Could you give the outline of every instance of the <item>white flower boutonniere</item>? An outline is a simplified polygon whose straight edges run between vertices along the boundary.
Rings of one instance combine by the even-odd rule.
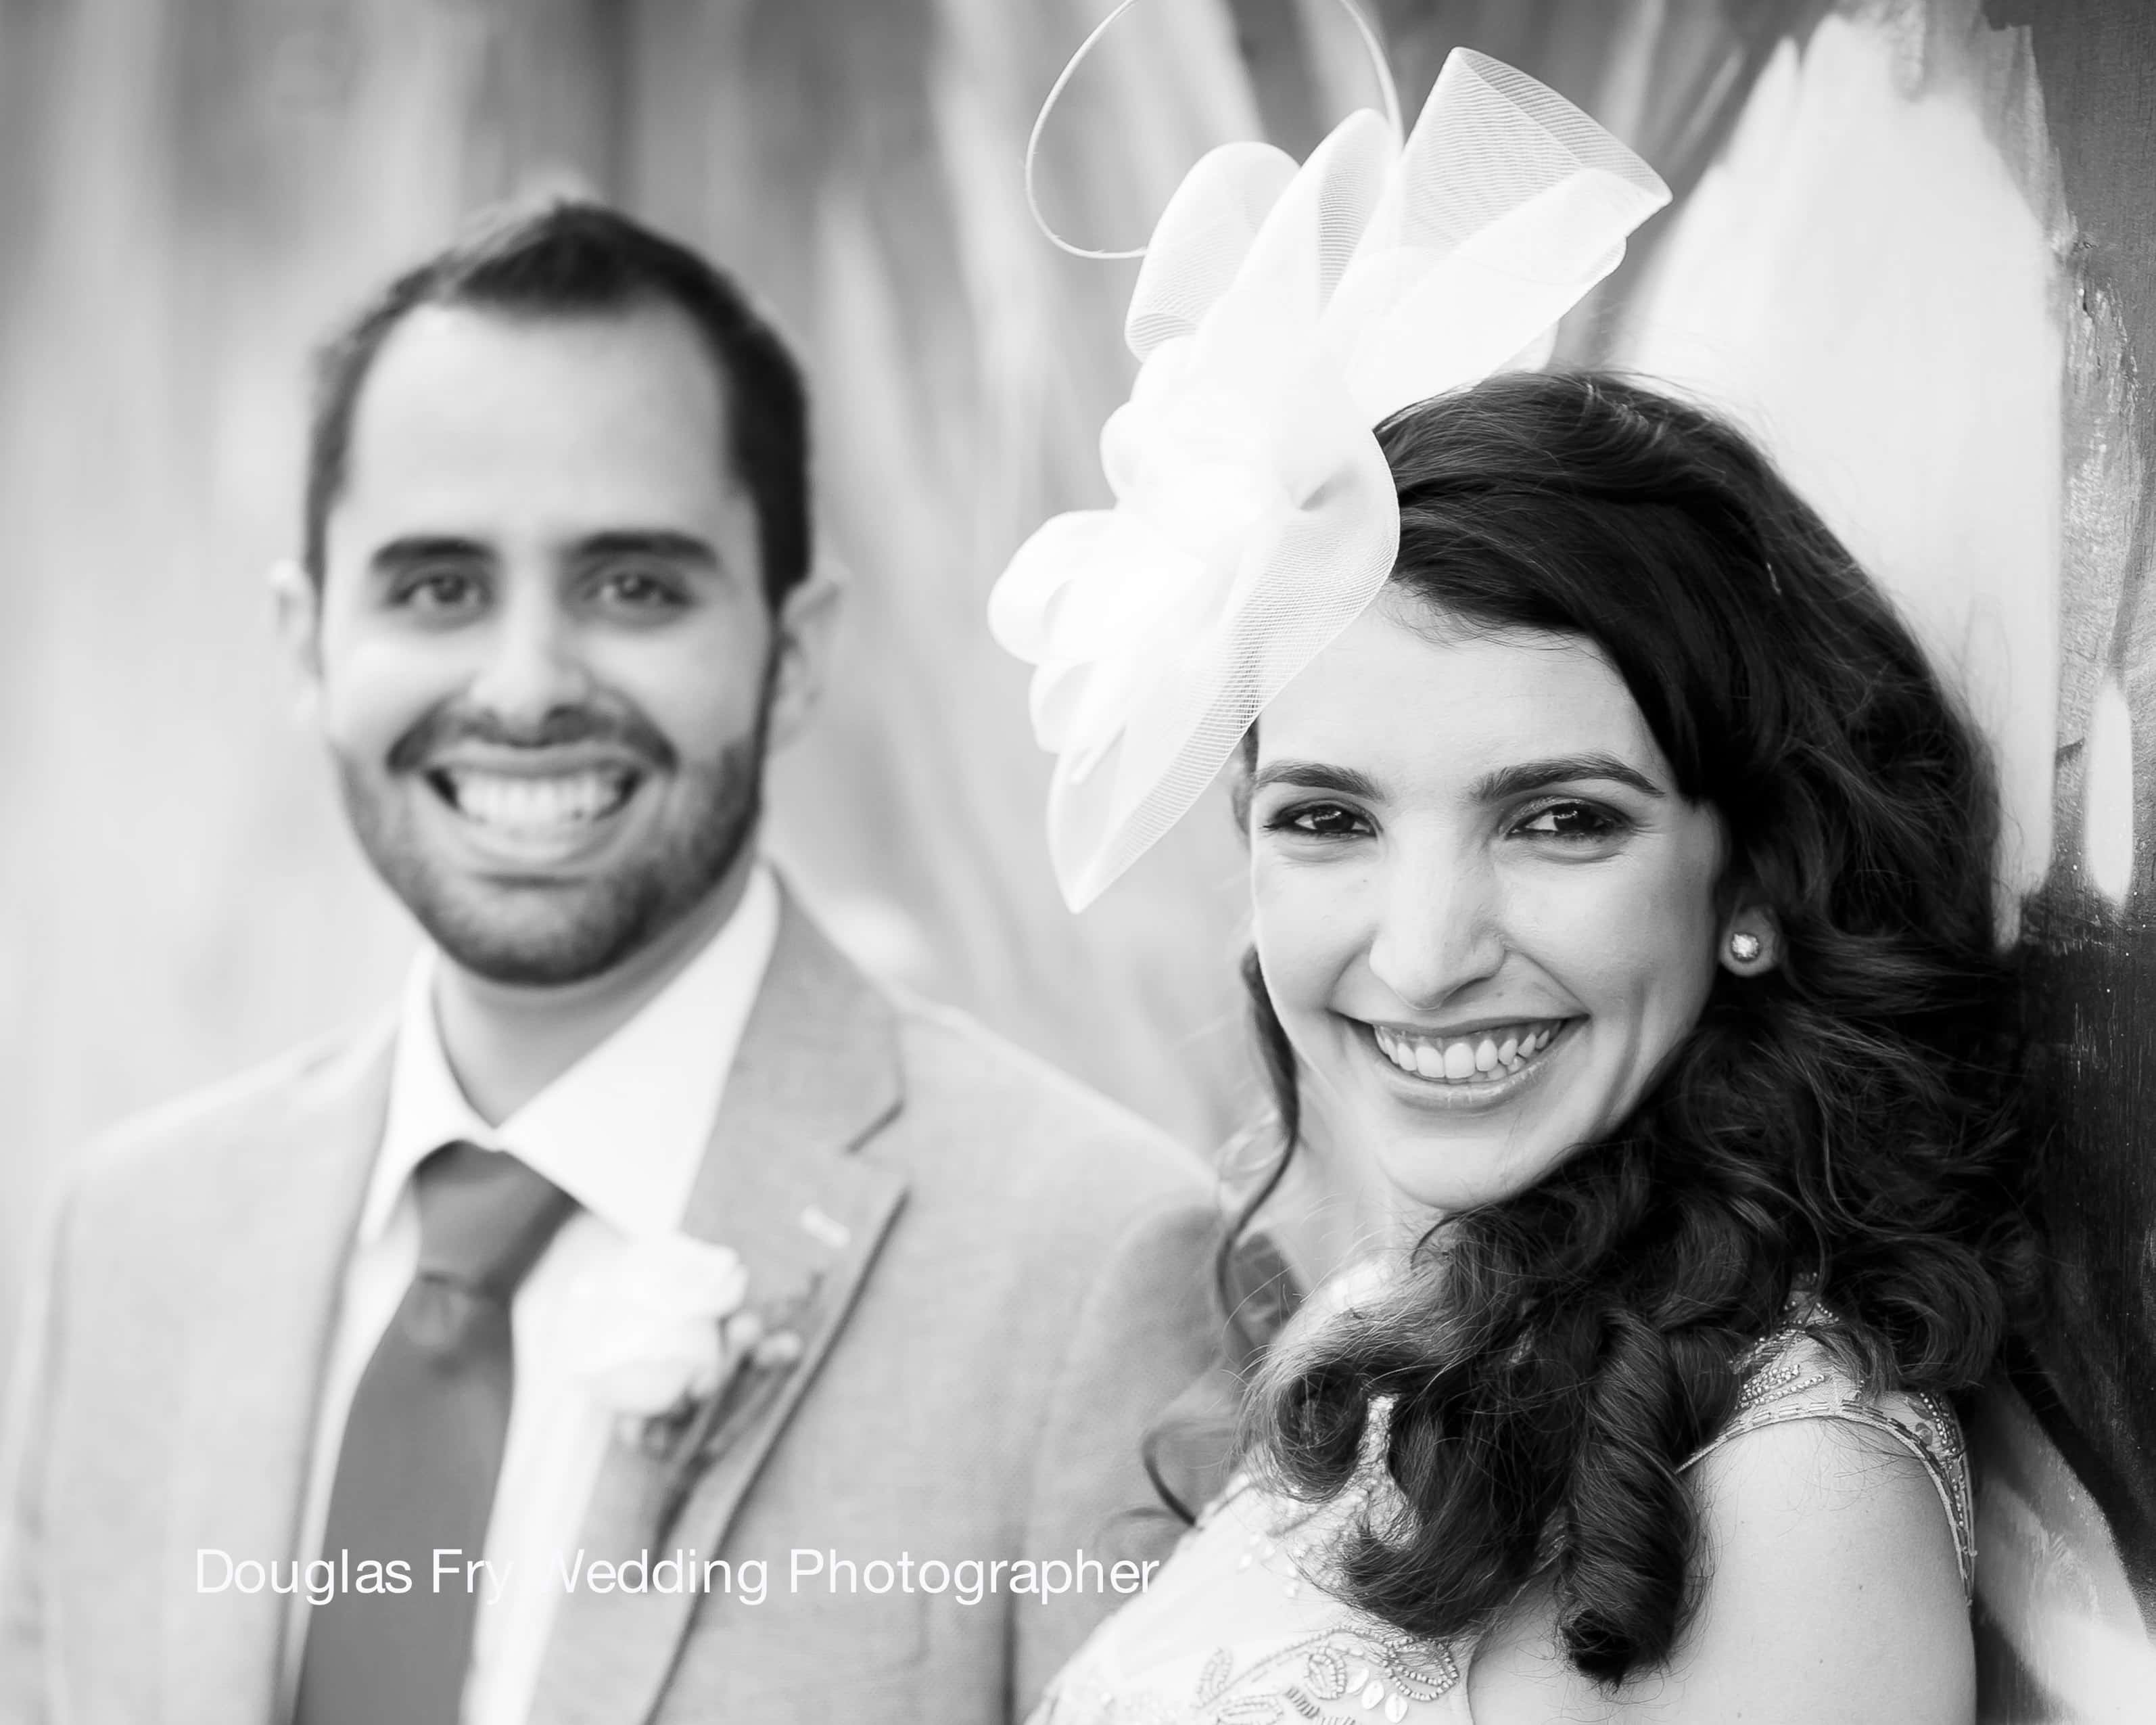
[[[675,1233],[634,1242],[614,1264],[588,1273],[578,1283],[575,1322],[576,1368],[596,1398],[629,1424],[662,1420],[715,1393],[721,1386],[728,1361],[727,1326],[741,1315],[747,1291],[747,1273],[737,1252]]]
[[[700,1474],[803,1354],[804,1342],[793,1326],[805,1310],[809,1294],[766,1307],[748,1301],[748,1273],[732,1249],[674,1233],[637,1240],[614,1265],[588,1274],[578,1285],[572,1344],[578,1372],[595,1399],[618,1416],[624,1435],[670,1465],[657,1532],[663,1540]]]

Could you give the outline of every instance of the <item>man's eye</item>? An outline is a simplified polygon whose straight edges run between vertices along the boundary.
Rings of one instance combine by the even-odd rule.
[[[454,568],[417,571],[398,584],[395,595],[398,604],[416,610],[435,614],[468,607],[480,596],[480,584],[472,573]]]
[[[1594,805],[1568,801],[1546,806],[1522,820],[1514,830],[1518,834],[1537,837],[1581,841],[1607,839],[1624,831],[1626,824],[1621,817]]]
[[[1282,810],[1265,823],[1271,831],[1320,838],[1337,838],[1359,836],[1369,831],[1368,821],[1357,811],[1335,803],[1304,804]]]
[[[667,573],[646,567],[628,566],[605,570],[598,579],[597,590],[608,603],[634,609],[668,608],[680,603],[680,584]]]

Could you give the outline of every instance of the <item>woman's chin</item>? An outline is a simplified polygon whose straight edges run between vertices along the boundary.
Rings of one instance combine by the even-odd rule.
[[[1387,1061],[1381,1069],[1364,1062],[1358,1130],[1350,1140],[1374,1158],[1386,1182],[1400,1197],[1421,1208],[1450,1213],[1508,1199],[1543,1177],[1579,1143],[1584,1134],[1564,1104],[1564,1074],[1557,1068],[1582,1051],[1560,1043],[1523,1072],[1458,1085],[1444,1085],[1396,1070]]]
[[[1390,1140],[1379,1151],[1380,1172],[1399,1200],[1419,1211],[1450,1214],[1502,1202],[1529,1187],[1563,1157],[1563,1149],[1554,1146],[1546,1153],[1506,1137],[1460,1135],[1444,1139]]]

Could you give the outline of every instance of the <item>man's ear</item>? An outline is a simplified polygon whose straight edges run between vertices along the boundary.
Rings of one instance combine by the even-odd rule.
[[[805,729],[820,699],[829,670],[848,582],[844,572],[829,559],[821,559],[783,599],[776,621],[775,664],[768,723],[767,746],[775,749],[790,743]]]
[[[285,559],[274,565],[269,575],[274,625],[281,656],[295,677],[301,716],[311,716],[320,697],[322,673],[321,647],[321,600],[319,584],[296,560]]]

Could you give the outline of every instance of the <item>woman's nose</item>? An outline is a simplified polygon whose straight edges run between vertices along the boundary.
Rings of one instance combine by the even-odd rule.
[[[1461,989],[1493,976],[1504,954],[1495,879],[1486,864],[1476,857],[1418,847],[1389,858],[1368,955],[1371,972],[1408,1007],[1420,1012],[1437,1010]]]

